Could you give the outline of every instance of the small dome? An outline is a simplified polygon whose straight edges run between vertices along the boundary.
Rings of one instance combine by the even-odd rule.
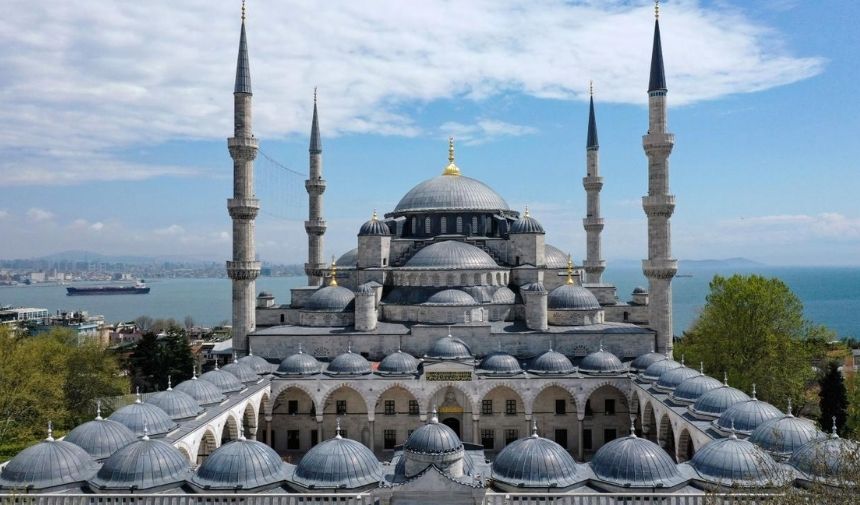
[[[790,412],[780,417],[771,419],[764,422],[755,429],[748,440],[760,447],[775,457],[785,460],[799,448],[811,440],[825,438],[825,434],[818,430],[810,420],[794,417]]]
[[[685,366],[682,366],[668,371],[661,375],[655,384],[655,388],[659,391],[666,392],[672,391],[685,380],[690,378],[699,376],[701,372]]]
[[[378,365],[377,372],[381,374],[390,374],[394,375],[403,374],[413,374],[417,373],[419,363],[417,359],[409,354],[398,350],[398,351],[385,357]]]
[[[25,449],[12,458],[0,471],[0,489],[9,490],[24,490],[28,488],[36,490],[40,490],[70,485],[83,482],[93,476],[98,469],[98,465],[86,451],[77,445],[67,441],[56,441],[50,435],[47,439]]]
[[[690,464],[704,480],[726,487],[776,487],[787,484],[790,478],[782,468],[768,455],[749,441],[738,439],[735,435],[727,438],[711,441],[694,454]]]
[[[244,491],[258,490],[263,488],[276,486],[286,479],[284,464],[276,452],[271,448],[260,442],[243,438],[225,444],[213,451],[203,462],[191,480],[193,484],[204,489],[221,490],[233,490],[240,489]]]
[[[358,250],[359,249],[355,248],[348,251],[342,255],[337,259],[336,264],[340,267],[356,267],[358,259]]]
[[[631,371],[640,373],[645,371],[649,366],[656,362],[668,359],[665,354],[652,351],[651,352],[640,355],[631,362],[630,367]]]
[[[545,287],[542,283],[538,282],[529,283],[520,287],[521,291],[529,292],[544,293],[547,291]]]
[[[161,440],[151,440],[147,435],[140,439],[125,446],[106,459],[96,476],[90,480],[90,484],[94,489],[117,491],[163,489],[181,486],[191,475],[190,463],[177,448]]]
[[[199,404],[204,406],[219,403],[226,398],[219,388],[209,381],[203,380],[199,380],[195,374],[192,379],[184,381],[177,385],[174,389],[185,393],[195,399]]]
[[[135,403],[123,407],[113,412],[107,419],[118,422],[128,428],[137,436],[142,436],[144,433],[144,427],[147,427],[149,435],[164,435],[176,428],[178,426],[165,411],[154,405],[147,403],[142,403],[139,396]]]
[[[556,269],[567,268],[568,255],[558,248],[547,243],[545,246],[545,263],[547,268]]]
[[[838,437],[835,432],[826,438],[816,438],[806,443],[791,455],[788,464],[804,474],[811,480],[829,482],[836,484],[850,482],[855,479],[858,466],[857,461],[857,455],[860,451],[860,443]]]
[[[258,295],[258,298],[264,299],[262,298],[274,298],[273,294],[269,292],[265,291],[261,291]]]
[[[255,383],[260,379],[257,373],[250,367],[239,362],[234,353],[233,361],[220,369],[232,374],[243,383]]]
[[[456,269],[498,269],[498,266],[491,256],[484,251],[472,245],[456,241],[444,241],[429,245],[420,250],[406,262],[405,268]]]
[[[691,403],[695,401],[708,391],[724,386],[721,382],[713,378],[700,373],[698,376],[689,378],[680,383],[671,393],[670,397],[673,401],[681,403]]]
[[[478,367],[479,371],[485,374],[500,375],[510,375],[523,373],[519,361],[513,356],[504,352],[498,351],[485,356],[481,361]]]
[[[345,287],[333,285],[329,285],[318,290],[311,295],[304,306],[304,310],[324,312],[343,312],[352,311],[354,307],[354,300],[355,296],[353,292]]]
[[[72,443],[82,448],[93,458],[97,460],[105,459],[122,447],[136,439],[135,434],[124,425],[108,419],[102,419],[100,414],[96,419],[82,424],[75,428],[64,437],[64,441]]]
[[[598,450],[591,461],[591,468],[597,478],[618,487],[670,487],[678,483],[681,479],[676,465],[663,448],[648,440],[631,435],[626,437],[615,439],[604,445]]]
[[[649,382],[655,382],[665,373],[671,370],[682,367],[681,364],[671,359],[666,359],[657,361],[648,366],[645,371],[640,374],[639,378],[644,381]]]
[[[550,292],[547,303],[548,309],[555,310],[563,310],[567,309],[576,310],[597,310],[601,308],[597,299],[593,293],[586,288],[572,284],[563,284]]]
[[[624,372],[624,366],[618,357],[607,351],[603,351],[602,343],[598,351],[588,354],[579,364],[578,370],[582,373],[590,375],[614,375]]]
[[[508,445],[497,455],[492,465],[492,476],[494,480],[513,487],[532,488],[565,488],[585,479],[578,475],[577,467],[575,461],[565,449],[553,441],[540,437],[535,433],[530,437],[517,440]]]
[[[312,375],[320,373],[322,369],[321,364],[312,356],[303,352],[300,347],[298,353],[292,355],[284,359],[280,364],[276,372],[277,374],[290,375]]]
[[[545,231],[541,224],[534,218],[529,216],[527,212],[524,215],[512,223],[509,234],[545,234]]]
[[[353,353],[351,349],[344,353],[339,355],[333,360],[329,364],[325,372],[334,375],[362,375],[371,373],[371,367],[369,362],[361,354]]]
[[[749,396],[737,389],[727,386],[725,382],[723,386],[711,390],[705,393],[692,404],[688,408],[692,413],[714,418],[718,417],[732,405],[750,400]]]
[[[766,421],[772,419],[782,417],[782,412],[771,404],[756,399],[755,394],[755,389],[753,389],[753,398],[747,401],[735,403],[727,408],[713,423],[716,428],[726,433],[736,433],[745,435],[749,435],[759,426]]]
[[[495,212],[509,210],[508,205],[502,197],[481,181],[465,176],[441,175],[420,183],[407,192],[394,209],[393,214],[421,212],[436,210],[471,210]]]
[[[216,369],[204,373],[200,376],[200,380],[209,382],[213,384],[217,387],[224,393],[238,392],[245,388],[245,387],[236,376],[228,372],[219,369],[216,363]]]
[[[358,288],[356,294],[365,295],[375,295],[376,293],[374,286],[370,283],[362,283]]]
[[[574,367],[571,361],[563,354],[550,349],[532,360],[528,367],[529,373],[542,374],[569,374],[574,371]]]
[[[380,464],[370,449],[356,441],[338,436],[323,442],[310,449],[302,458],[296,467],[292,481],[306,488],[323,489],[356,489],[378,484],[382,477]]]
[[[391,233],[389,227],[383,222],[378,219],[376,214],[374,211],[373,217],[362,225],[357,236],[389,236]]]
[[[146,403],[154,405],[160,408],[173,420],[185,419],[195,417],[200,414],[203,410],[198,402],[192,397],[186,393],[168,387],[168,389],[154,394],[147,398]]]
[[[502,286],[493,293],[492,298],[492,303],[497,304],[511,304],[515,303],[516,299],[515,293],[506,286]]]
[[[427,301],[422,304],[427,305],[436,305],[459,306],[470,306],[479,304],[471,295],[463,291],[455,289],[446,289],[436,293],[429,297]]]
[[[648,294],[648,291],[644,288],[640,286],[636,286],[632,292],[634,295],[639,294]]]
[[[461,340],[450,335],[441,338],[436,341],[428,352],[424,357],[435,359],[440,359],[444,360],[449,359],[453,360],[460,359],[464,359],[472,357],[470,348]]]
[[[251,354],[248,354],[237,361],[241,364],[247,366],[253,370],[257,375],[266,375],[272,372],[272,364],[265,359],[259,356]]]
[[[414,431],[409,437],[403,447],[405,451],[422,454],[449,454],[463,449],[463,443],[452,429],[446,425],[438,422],[437,414],[434,410],[429,421],[424,425]]]

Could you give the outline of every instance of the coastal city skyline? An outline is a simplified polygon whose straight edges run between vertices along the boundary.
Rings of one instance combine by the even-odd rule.
[[[652,2],[568,3],[545,1],[518,8],[508,3],[426,3],[409,14],[394,9],[295,3],[293,14],[251,1],[253,70],[258,77],[256,124],[263,154],[303,174],[313,88],[318,85],[327,176],[326,211],[331,239],[326,245],[326,259],[349,250],[347,237],[376,206],[383,213],[394,207],[399,189],[435,174],[445,163],[447,135],[458,138],[458,161],[465,174],[490,181],[509,198],[512,208],[529,207],[556,234],[558,245],[580,262],[584,255],[584,148],[589,80],[594,80],[603,170],[609,179],[603,192],[604,247],[607,260],[640,259],[646,250],[640,198],[645,177],[640,143],[649,25],[641,21]],[[202,5],[155,2],[104,7],[70,2],[45,8],[21,3],[4,21],[7,109],[2,113],[15,130],[0,136],[0,174],[7,196],[0,209],[0,231],[9,239],[3,258],[40,256],[70,249],[84,249],[106,254],[181,255],[217,260],[230,252],[229,216],[210,212],[230,195],[230,164],[223,154],[223,139],[229,131],[229,62],[217,57],[235,44],[227,3],[205,6],[212,16],[193,16]],[[669,2],[665,11],[667,78],[674,84],[670,118],[684,140],[672,157],[673,191],[681,196],[675,221],[675,254],[682,259],[744,257],[774,265],[856,265],[860,243],[860,204],[856,199],[858,146],[848,138],[859,118],[849,84],[856,77],[857,57],[849,48],[856,37],[847,24],[853,5],[828,10],[800,2],[773,0],[751,6],[740,2]],[[304,244],[289,238],[303,235],[304,199],[301,178],[270,175],[281,170],[261,158],[258,163],[258,255],[264,262],[295,263],[304,257]],[[12,26],[53,27],[63,36],[34,35],[19,38]],[[558,184],[529,183],[521,178],[531,172]],[[812,21],[830,30],[803,30]],[[297,19],[326,18],[325,26]]]

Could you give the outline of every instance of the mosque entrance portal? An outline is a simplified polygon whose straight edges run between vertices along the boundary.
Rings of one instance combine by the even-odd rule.
[[[452,417],[443,419],[442,423],[452,429],[456,433],[458,437],[462,438],[461,431],[461,423],[459,419]]]

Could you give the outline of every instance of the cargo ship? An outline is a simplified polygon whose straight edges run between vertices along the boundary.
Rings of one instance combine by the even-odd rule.
[[[132,286],[99,286],[77,287],[67,287],[67,296],[92,295],[112,295],[135,294],[148,294],[151,289],[141,281]]]

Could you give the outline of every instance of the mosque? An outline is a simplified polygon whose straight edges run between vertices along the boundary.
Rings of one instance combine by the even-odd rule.
[[[235,134],[227,142],[234,164],[234,195],[227,203],[234,230],[233,257],[226,267],[233,284],[234,362],[157,393],[139,394],[136,402],[79,426],[59,441],[51,435],[1,465],[0,494],[48,496],[51,503],[244,503],[288,504],[328,502],[398,504],[440,503],[504,505],[562,500],[572,503],[704,503],[715,493],[738,489],[748,494],[731,498],[737,503],[754,503],[762,493],[816,485],[841,486],[860,445],[820,431],[815,424],[761,400],[672,357],[671,281],[678,267],[671,254],[670,223],[675,197],[669,193],[668,158],[675,140],[669,131],[659,19],[655,20],[649,86],[649,126],[642,143],[648,159],[648,192],[642,203],[648,222],[648,257],[642,262],[649,289],[638,288],[622,301],[614,286],[604,282],[601,241],[599,146],[593,96],[590,102],[584,174],[586,254],[581,266],[549,242],[537,216],[511,209],[501,195],[457,165],[453,139],[442,172],[412,187],[389,213],[376,214],[357,230],[357,247],[328,264],[321,258],[326,227],[323,212],[322,144],[316,99],[310,136],[307,286],[293,289],[288,304],[279,304],[271,294],[254,292],[259,269],[254,247],[254,219],[260,206],[253,192],[253,165],[258,143],[252,132],[252,88],[245,20],[243,11],[235,88]]]

